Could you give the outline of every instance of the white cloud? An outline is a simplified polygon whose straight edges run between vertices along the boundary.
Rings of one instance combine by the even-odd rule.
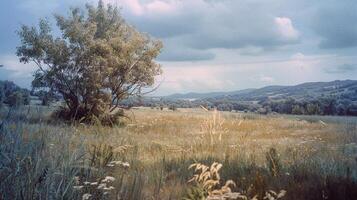
[[[139,16],[150,14],[165,14],[170,13],[174,11],[177,5],[177,1],[171,1],[155,0],[144,3],[139,0],[120,0],[122,1],[114,0],[104,0],[105,3],[108,3],[116,5],[121,5],[124,9],[124,10],[128,9],[132,14]]]
[[[131,11],[132,12],[136,15],[142,15],[144,13],[144,9],[140,2],[138,1],[140,0],[123,0],[121,3],[125,6],[127,6]]]
[[[158,0],[156,0],[154,1],[149,3],[145,6],[146,8],[149,12],[158,13],[167,13],[171,12],[175,10],[175,4],[171,2],[171,3],[166,2]]]
[[[299,33],[293,26],[291,19],[286,17],[276,17],[274,21],[277,26],[278,30],[282,37],[286,40],[297,40],[299,37]]]
[[[271,83],[275,81],[276,80],[272,77],[263,75],[260,75],[260,79],[259,80],[263,82],[266,82]]]
[[[33,63],[24,64],[19,62],[19,58],[14,55],[2,55],[4,56],[0,56],[0,60],[2,64],[3,65],[4,65],[3,69],[10,71],[12,71],[11,78],[26,78],[31,77],[33,72],[35,71],[36,67]]]

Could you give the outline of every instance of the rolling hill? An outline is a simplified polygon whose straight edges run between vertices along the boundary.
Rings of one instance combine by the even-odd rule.
[[[211,99],[226,99],[242,101],[257,101],[265,99],[270,99],[274,100],[281,99],[293,98],[296,100],[304,100],[313,99],[318,97],[329,96],[335,96],[336,98],[347,95],[351,97],[353,100],[357,100],[357,80],[338,80],[330,82],[310,82],[297,85],[293,86],[269,86],[257,89],[248,89],[230,92],[197,93],[175,94],[168,96],[162,98],[169,99],[194,99],[198,100]]]

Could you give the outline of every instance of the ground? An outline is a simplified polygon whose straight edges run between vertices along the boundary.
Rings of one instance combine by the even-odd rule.
[[[12,117],[8,117],[3,128],[8,135],[16,133],[19,137],[2,136],[7,143],[2,145],[3,154],[11,160],[11,155],[16,161],[2,162],[3,168],[9,168],[8,173],[0,173],[2,180],[9,178],[1,184],[0,194],[6,191],[12,193],[12,197],[19,197],[21,189],[32,197],[51,195],[77,199],[91,195],[89,198],[98,199],[179,199],[190,194],[199,184],[192,182],[188,183],[195,171],[187,168],[194,163],[202,163],[208,166],[215,162],[221,163],[219,186],[214,187],[219,188],[228,180],[233,180],[237,185],[231,189],[252,198],[256,195],[262,200],[268,190],[286,190],[285,199],[355,199],[357,188],[357,118],[351,117],[271,115],[209,111],[199,109],[158,110],[149,108],[135,108],[127,112],[129,118],[123,119],[123,124],[111,128],[98,125],[72,124],[64,124],[48,118],[52,110],[45,107],[33,107],[13,112]],[[28,174],[29,179],[24,177],[11,166],[22,166],[23,174]],[[13,186],[19,183],[32,192]],[[98,189],[102,181],[107,182],[104,188]],[[15,145],[9,145],[10,139],[15,140]],[[12,155],[13,151],[22,152]],[[3,111],[3,120],[7,112]],[[108,176],[115,179],[104,179]],[[2,195],[3,199],[10,197]],[[30,159],[25,162],[21,159]],[[43,176],[45,170],[47,175]]]

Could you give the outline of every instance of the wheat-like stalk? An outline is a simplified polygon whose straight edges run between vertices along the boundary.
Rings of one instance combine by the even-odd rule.
[[[228,133],[228,129],[223,126],[225,121],[220,112],[216,109],[214,109],[214,110],[210,116],[206,119],[205,119],[201,125],[201,132],[203,136],[207,136],[208,135],[210,139],[210,145],[212,146],[214,145],[216,140],[218,140],[220,143],[222,140],[222,135]],[[200,107],[203,109],[207,112],[209,112],[207,109],[202,106]],[[218,138],[215,137],[219,136],[218,137]]]
[[[226,200],[230,199],[245,200],[258,200],[258,196],[256,194],[253,198],[249,198],[247,195],[236,192],[232,192],[232,187],[236,187],[236,183],[231,180],[226,181],[223,186],[220,185],[221,181],[219,172],[223,165],[215,161],[211,166],[207,166],[203,164],[199,163],[190,164],[189,169],[194,168],[195,173],[192,178],[187,182],[191,183],[194,182],[198,188],[202,189],[204,194],[205,193],[209,194],[205,200]],[[283,198],[287,192],[284,190],[282,190],[278,193],[272,190],[268,190],[262,200],[277,200]]]

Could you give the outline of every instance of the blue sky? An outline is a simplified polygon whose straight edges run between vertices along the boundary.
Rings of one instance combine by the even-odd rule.
[[[164,74],[156,79],[162,84],[156,94],[160,95],[181,92],[196,92],[225,91],[259,87],[270,85],[291,85],[309,81],[329,81],[339,79],[356,79],[357,75],[357,0],[327,0],[321,1],[299,0],[148,0],[105,0],[106,3],[110,3],[121,7],[124,18],[140,30],[164,41],[164,49],[158,60],[162,65]],[[20,64],[15,54],[16,48],[19,42],[16,32],[21,24],[36,25],[39,18],[44,17],[51,19],[53,13],[67,14],[68,8],[78,6],[83,7],[85,3],[97,3],[93,0],[1,0],[0,5],[0,64],[4,65],[0,70],[0,79],[9,79],[24,87],[29,87],[32,77],[32,73],[36,68],[34,64]]]

